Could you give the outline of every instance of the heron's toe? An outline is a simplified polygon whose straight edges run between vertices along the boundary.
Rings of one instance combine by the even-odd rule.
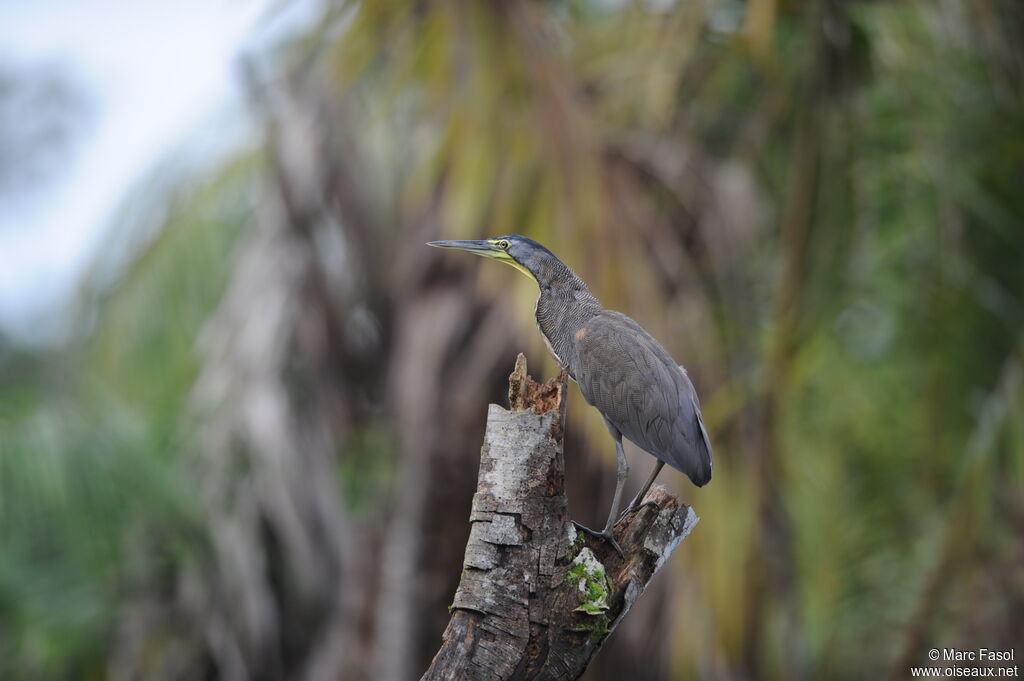
[[[572,521],[573,525],[578,529],[590,535],[608,541],[622,559],[625,557],[622,549],[614,537],[610,527],[606,527],[605,529],[600,531],[594,530],[583,525],[576,521]]]
[[[625,520],[627,516],[646,506],[656,507],[658,505],[653,501],[646,501],[642,503],[635,503],[635,501],[621,513],[616,522],[617,525]]]

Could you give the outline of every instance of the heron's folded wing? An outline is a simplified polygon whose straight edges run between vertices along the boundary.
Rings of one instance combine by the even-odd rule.
[[[686,374],[674,362],[662,346],[633,320],[618,313],[606,312],[589,320],[575,338],[580,367],[576,379],[586,400],[598,409],[607,420],[632,442],[673,467],[687,474],[699,486],[711,478],[711,451],[701,419],[696,394]]]

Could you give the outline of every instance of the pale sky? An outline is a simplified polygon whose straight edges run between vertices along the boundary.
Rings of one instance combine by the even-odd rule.
[[[266,0],[6,0],[0,3],[0,59],[17,64],[45,63],[68,67],[89,98],[90,114],[87,131],[53,181],[6,211],[0,202],[0,330],[26,342],[44,340],[75,291],[127,191],[197,127],[241,102],[235,57],[252,37],[270,2]]]

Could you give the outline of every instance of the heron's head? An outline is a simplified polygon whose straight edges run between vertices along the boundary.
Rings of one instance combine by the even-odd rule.
[[[528,276],[542,286],[546,285],[554,277],[568,270],[548,249],[532,239],[518,235],[507,235],[490,239],[465,241],[464,240],[427,242],[429,246],[466,251],[511,265]]]

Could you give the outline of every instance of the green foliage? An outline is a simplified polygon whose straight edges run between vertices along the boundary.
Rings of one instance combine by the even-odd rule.
[[[339,457],[338,475],[343,497],[348,504],[348,509],[358,517],[380,511],[380,499],[384,498],[395,477],[396,447],[391,429],[385,424],[371,423],[355,429],[349,435],[348,449],[355,455]]]
[[[262,159],[250,151],[209,172],[209,177],[192,179],[183,187],[172,190],[172,195],[156,199],[166,202],[166,217],[152,241],[145,246],[101,302],[101,322],[86,347],[85,365],[121,400],[145,413],[150,423],[159,424],[161,439],[169,439],[178,425],[183,399],[190,389],[199,365],[197,350],[200,329],[217,302],[231,270],[233,245],[239,229],[251,219],[256,181]]]
[[[216,173],[193,194],[170,208],[160,231],[100,305],[100,320],[92,337],[73,348],[36,357],[12,349],[0,359],[5,379],[0,388],[0,595],[0,677],[6,679],[105,678],[115,619],[132,571],[140,561],[132,554],[144,545],[159,554],[146,556],[146,564],[158,570],[187,561],[204,545],[196,487],[180,467],[181,425],[187,395],[197,370],[196,337],[219,297],[229,271],[231,245],[246,216],[246,194],[252,186],[252,159],[242,157]]]
[[[1,423],[4,435],[0,449],[0,532],[4,549],[0,556],[0,664],[0,674],[5,678],[49,678],[76,669],[82,677],[105,666],[106,634],[116,610],[129,540],[143,530],[163,540],[156,544],[163,555],[150,557],[154,565],[183,558],[195,540],[189,529],[195,522],[190,494],[178,471],[151,454],[151,434],[135,415],[115,408],[111,400],[84,392],[80,395],[65,395]]]
[[[715,480],[699,491],[681,487],[703,521],[666,570],[689,589],[657,634],[672,637],[672,678],[691,678],[712,667],[727,677],[881,678],[921,625],[927,642],[988,644],[1021,628],[1019,607],[1020,489],[1024,488],[1024,407],[1019,390],[998,391],[1020,366],[1024,328],[1024,95],[1020,87],[1020,16],[1009,0],[955,0],[948,2],[471,3],[467,6],[401,1],[354,4],[341,23],[315,34],[339,88],[369,141],[368,177],[379,184],[398,222],[419,220],[436,201],[445,238],[520,232],[540,239],[577,268],[606,304],[623,309],[657,334],[695,376],[716,447]],[[253,153],[166,201],[169,217],[103,301],[92,339],[66,354],[34,357],[7,351],[0,400],[0,674],[6,679],[102,677],[132,531],[162,532],[165,561],[184,561],[197,546],[195,500],[178,465],[189,427],[181,415],[197,369],[196,340],[228,277],[235,235],[250,217],[251,196],[266,159]],[[393,482],[395,447],[386,418],[347,434],[347,446],[368,455],[342,458],[337,478],[351,509],[366,515],[375,496]],[[569,581],[582,586],[580,606],[598,639],[608,632],[605,574],[576,561],[587,551],[575,543]],[[532,291],[518,281],[509,295],[504,272],[484,268],[482,285],[497,291],[532,339]],[[569,423],[598,453],[607,441],[603,424],[575,398]],[[766,568],[764,608],[751,607],[749,565]],[[953,570],[937,604],[928,603],[928,582]],[[777,493],[778,526],[766,525],[763,499]],[[547,356],[538,339],[530,356]]]

